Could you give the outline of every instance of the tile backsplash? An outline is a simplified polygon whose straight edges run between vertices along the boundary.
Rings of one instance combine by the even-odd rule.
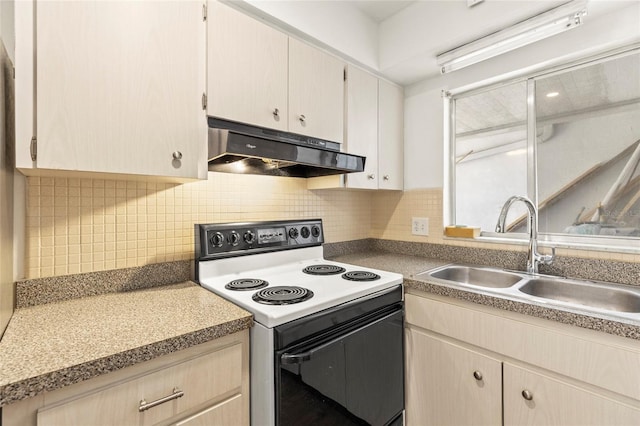
[[[323,218],[327,243],[372,238],[485,248],[525,251],[527,246],[500,244],[443,238],[442,189],[420,189],[404,191],[307,190],[305,179],[279,177],[209,173],[209,179],[182,185],[139,181],[31,177],[27,179],[26,279],[139,266],[162,262],[191,259],[193,255],[194,223],[313,218]],[[639,262],[639,255],[596,251],[559,249],[557,255]],[[429,237],[411,235],[411,217],[429,217]]]
[[[112,180],[29,177],[27,181],[26,278],[34,278],[137,266],[153,263],[189,259],[193,257],[194,243],[194,223],[202,223],[309,218],[323,218],[327,242],[338,242],[369,237],[372,193],[360,191],[328,190],[310,191],[306,189],[306,180],[294,178],[210,173],[208,180],[179,185],[153,182]]]

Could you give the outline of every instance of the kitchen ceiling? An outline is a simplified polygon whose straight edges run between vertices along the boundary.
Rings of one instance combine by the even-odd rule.
[[[437,55],[513,25],[568,2],[568,0],[484,0],[469,8],[467,0],[421,0],[417,1],[397,0],[303,0],[221,0],[234,4],[299,36],[326,46],[333,51],[402,85],[408,85],[422,80],[439,76],[439,68],[436,62]],[[585,20],[585,25],[614,10],[637,5],[638,0],[588,0],[588,15]],[[632,14],[638,9],[630,8]]]
[[[470,7],[467,0],[374,1],[366,1],[343,1],[365,14],[378,24],[378,70],[388,78],[404,85],[439,75],[439,69],[434,58],[439,54],[510,26],[553,8],[568,2],[568,0],[505,1],[493,0],[485,0]],[[588,14],[586,22],[613,10],[630,5],[631,1],[607,0],[589,0],[588,5]]]
[[[344,3],[350,3],[364,13],[370,18],[376,22],[379,23],[392,16],[413,3],[417,1],[405,1],[401,0],[393,1],[383,1],[360,0],[358,1],[348,1]]]

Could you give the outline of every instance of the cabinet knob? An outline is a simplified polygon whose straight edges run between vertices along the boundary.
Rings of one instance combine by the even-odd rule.
[[[275,119],[279,118],[279,109],[277,108],[275,108],[272,113]]]
[[[481,372],[476,370],[473,373],[474,378],[479,381],[483,380],[483,376]]]
[[[176,151],[172,153],[174,160],[181,160],[182,158],[182,153],[180,151]]]
[[[525,389],[525,390],[522,391],[522,396],[525,400],[529,401],[533,400],[533,393],[530,391]]]
[[[375,174],[369,174],[368,176],[367,174],[367,179],[373,180],[374,178],[375,180]]]
[[[383,178],[383,180],[388,181],[390,178],[390,176],[388,175],[384,175]]]
[[[306,122],[306,118],[304,114],[303,116],[302,113],[299,117],[299,122],[300,120],[301,124],[304,124]]]

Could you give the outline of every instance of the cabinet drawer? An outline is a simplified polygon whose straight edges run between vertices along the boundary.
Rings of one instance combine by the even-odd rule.
[[[37,416],[38,425],[126,425],[130,424],[141,425],[150,425],[170,418],[206,402],[226,396],[235,391],[240,392],[242,377],[242,345],[236,344],[131,380],[108,387],[75,399],[64,401],[57,405],[39,410]],[[149,404],[178,392],[182,391],[184,396],[174,398],[141,412],[139,408],[142,400]]]
[[[228,425],[239,424],[239,420],[241,416],[243,404],[242,395],[237,395],[216,405],[200,412],[175,424],[178,426],[201,426],[224,425]]]

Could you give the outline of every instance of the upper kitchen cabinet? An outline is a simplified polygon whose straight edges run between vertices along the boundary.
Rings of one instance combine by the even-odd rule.
[[[18,97],[34,94],[35,104],[32,111],[17,109],[18,125],[22,126],[32,114],[36,125],[31,129],[37,145],[28,140],[18,140],[18,167],[28,175],[54,170],[110,173],[167,177],[173,180],[206,178],[206,116],[203,110],[206,70],[206,27],[203,17],[203,4],[196,2],[87,2],[43,1],[31,6],[19,5],[16,12],[23,15],[32,14],[31,20],[22,21],[17,31],[19,49],[25,49],[15,64],[22,79],[17,83]],[[35,51],[35,63],[19,62],[29,56],[28,50]],[[35,73],[26,72],[35,66]]]
[[[364,172],[346,175],[346,183],[350,188],[373,189],[378,189],[378,130],[376,125],[378,121],[378,79],[373,75],[350,65],[347,67],[346,100],[346,136],[345,147],[348,152],[355,153],[366,157]]]
[[[346,70],[345,137],[343,151],[365,156],[365,171],[361,173],[353,173],[341,176],[328,176],[309,179],[308,189],[338,188],[403,190],[403,126],[403,114],[404,96],[402,88],[379,78],[352,65],[348,65]]]
[[[337,142],[343,142],[344,88],[344,63],[338,59],[326,53],[290,37],[289,42],[289,131]]]
[[[379,189],[396,190],[402,190],[404,179],[404,116],[403,112],[404,102],[403,88],[379,79],[378,94],[379,99],[378,110],[378,167],[379,171],[378,184]]]
[[[208,114],[217,117],[285,131],[288,129],[288,36],[232,8],[215,1],[209,1],[208,53]]]
[[[209,1],[208,62],[208,115],[231,120],[339,142],[343,141],[344,81],[344,63],[337,58],[287,35],[218,1]]]

